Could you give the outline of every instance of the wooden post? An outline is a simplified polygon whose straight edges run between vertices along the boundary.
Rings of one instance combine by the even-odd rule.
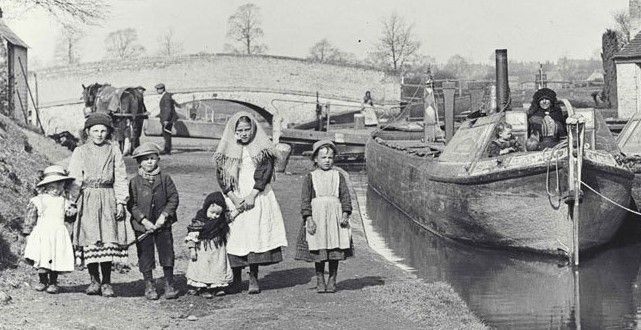
[[[19,64],[25,80],[25,84],[27,88],[28,93],[34,106],[37,124],[38,124],[40,129],[44,134],[44,130],[40,121],[39,114],[39,110],[35,101],[29,85],[27,73],[25,68],[20,57],[18,57]],[[27,109],[28,111],[28,102],[29,101],[25,100],[26,101]]]
[[[329,132],[330,128],[330,104],[328,101],[325,105],[326,111],[327,120],[326,131]]]
[[[445,113],[444,117],[445,125],[445,138],[448,143],[454,135],[454,96],[456,88],[455,83],[447,81],[443,83],[444,102],[444,108]]]

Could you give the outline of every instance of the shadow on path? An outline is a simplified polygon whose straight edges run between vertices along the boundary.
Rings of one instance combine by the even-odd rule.
[[[304,268],[296,268],[277,271],[270,272],[264,277],[259,279],[261,290],[270,290],[287,288],[309,283],[315,275],[314,267],[306,267]]]
[[[337,283],[337,289],[342,290],[360,290],[367,287],[376,286],[380,286],[386,284],[383,278],[379,276],[366,276],[366,277],[351,279],[344,280]],[[340,277],[340,271],[339,274]]]

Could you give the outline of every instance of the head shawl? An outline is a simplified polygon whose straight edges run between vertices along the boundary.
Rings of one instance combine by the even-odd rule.
[[[271,141],[260,125],[258,125],[253,115],[247,112],[241,111],[234,114],[228,121],[224,130],[221,140],[213,157],[219,172],[219,175],[226,185],[235,185],[238,180],[238,171],[242,156],[243,148],[246,150],[254,163],[259,164],[265,157],[273,157],[273,145]],[[249,143],[243,145],[237,140],[235,132],[237,123],[241,117],[249,117],[252,130],[252,137]]]
[[[196,213],[196,217],[203,225],[199,236],[201,240],[213,240],[216,247],[226,244],[229,227],[227,221],[227,208],[225,200],[221,192],[215,192],[208,195],[205,200],[201,209]],[[221,206],[222,210],[220,217],[217,219],[209,219],[207,216],[207,209],[213,204]]]

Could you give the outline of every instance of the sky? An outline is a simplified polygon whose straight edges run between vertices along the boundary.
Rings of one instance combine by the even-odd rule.
[[[300,57],[306,57],[314,43],[324,38],[343,51],[350,52],[362,59],[375,47],[382,30],[381,20],[395,12],[413,25],[416,37],[421,43],[420,53],[434,57],[438,63],[445,63],[450,56],[458,54],[473,62],[488,64],[496,48],[507,48],[509,59],[543,62],[565,56],[571,58],[586,59],[594,57],[601,45],[601,36],[605,29],[615,27],[612,13],[627,9],[628,0],[368,0],[252,0],[260,9],[264,34],[262,41],[268,46],[267,54]],[[79,46],[81,61],[97,61],[105,57],[104,40],[108,32],[131,27],[138,31],[140,42],[147,50],[147,54],[152,55],[158,50],[158,37],[171,28],[183,45],[183,53],[223,52],[224,44],[232,42],[226,36],[227,19],[236,9],[248,1],[224,0],[111,0],[111,13],[100,26],[89,26]],[[41,10],[18,11],[10,5],[4,8],[6,22],[30,47],[31,64],[47,65],[53,62],[55,45],[61,33],[61,27],[56,21]],[[15,2],[22,0],[1,0],[0,4]]]

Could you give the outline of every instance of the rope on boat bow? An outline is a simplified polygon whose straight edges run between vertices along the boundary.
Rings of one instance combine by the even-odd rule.
[[[551,151],[550,155],[547,160],[546,181],[546,190],[548,197],[552,198],[557,197],[558,199],[558,203],[557,208],[559,207],[561,202],[560,181],[558,165],[559,155],[558,150],[562,149],[567,147],[567,140],[565,140],[550,149],[546,148],[543,152],[545,153],[548,149]],[[551,162],[554,156],[555,162],[556,186],[555,190],[552,194],[550,191],[550,182],[549,178],[550,176]]]
[[[604,195],[600,193],[596,190],[584,182],[580,181],[583,186],[584,186],[593,192],[607,201],[629,212],[637,215],[641,215],[641,212],[636,211],[622,205],[618,203]]]

